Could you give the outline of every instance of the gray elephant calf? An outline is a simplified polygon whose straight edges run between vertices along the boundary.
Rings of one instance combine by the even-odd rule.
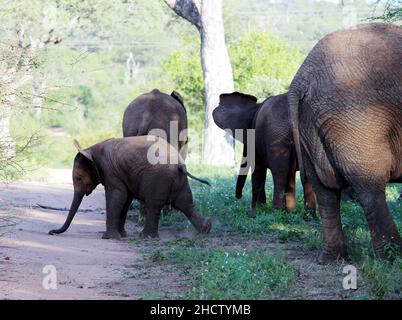
[[[194,208],[192,193],[188,181],[188,176],[207,184],[208,182],[197,178],[188,173],[185,165],[177,150],[163,139],[155,136],[138,136],[116,139],[110,139],[83,150],[76,141],[76,145],[79,151],[74,160],[73,176],[74,192],[74,198],[67,218],[63,226],[59,229],[50,231],[49,234],[62,233],[66,231],[79,207],[84,195],[89,195],[96,187],[100,183],[105,186],[106,203],[106,232],[103,236],[104,240],[111,238],[118,239],[127,235],[124,227],[128,209],[133,198],[144,201],[146,209],[145,227],[141,233],[142,237],[157,237],[160,212],[165,204],[171,203],[174,208],[183,212],[197,230],[202,233],[210,232],[211,220],[201,217]]]
[[[187,116],[185,107],[181,96],[178,92],[174,91],[169,95],[158,90],[159,89],[155,89],[150,92],[140,95],[131,102],[124,112],[122,127],[124,137],[146,135],[151,134],[165,138],[168,142],[179,150],[181,156],[185,161],[187,153]],[[158,131],[153,130],[158,129]]]
[[[296,191],[295,176],[298,169],[296,153],[293,142],[292,132],[288,116],[288,104],[287,93],[270,97],[261,103],[257,103],[256,97],[238,92],[227,94],[220,94],[219,106],[213,111],[214,122],[222,129],[230,129],[233,135],[237,129],[242,133],[239,140],[244,143],[243,156],[246,161],[242,164],[245,174],[239,174],[236,187],[236,197],[241,198],[243,189],[247,176],[248,169],[253,166],[252,181],[252,209],[254,214],[257,203],[266,203],[265,187],[267,167],[271,170],[274,184],[273,201],[273,208],[291,211],[296,207]],[[311,184],[307,181],[303,180],[304,197],[307,210],[315,217],[315,198]],[[251,141],[254,145],[249,145],[247,135],[247,129],[255,129],[255,141]],[[248,158],[251,152],[255,150],[255,165]]]

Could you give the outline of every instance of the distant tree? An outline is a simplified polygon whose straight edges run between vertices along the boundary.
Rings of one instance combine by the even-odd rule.
[[[204,81],[205,95],[205,128],[203,152],[203,160],[208,164],[220,165],[225,164],[233,165],[234,161],[234,144],[233,139],[215,125],[212,116],[212,112],[219,102],[219,94],[227,92],[232,92],[234,88],[232,70],[225,42],[221,0],[164,0],[167,5],[177,14],[191,23],[196,27],[200,34],[201,40],[201,58]]]
[[[79,21],[82,17],[87,16],[91,12],[72,9],[66,3],[63,8],[57,7],[49,0],[38,3],[24,0],[17,2],[10,1],[2,5],[2,25],[0,29],[2,36],[0,43],[0,164],[2,173],[8,166],[20,168],[15,159],[16,151],[16,143],[10,133],[10,120],[12,113],[16,112],[16,106],[34,107],[38,109],[42,107],[43,95],[47,80],[35,78],[35,73],[42,62],[41,55],[47,47],[61,42],[63,37],[78,25]],[[62,9],[67,15],[62,17],[58,15],[58,9]],[[27,148],[33,137],[26,137],[28,142],[22,149]]]

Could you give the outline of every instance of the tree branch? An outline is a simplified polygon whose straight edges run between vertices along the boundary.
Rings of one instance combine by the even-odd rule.
[[[198,30],[200,30],[202,26],[201,19],[201,0],[163,0],[175,13],[188,21],[197,27]]]

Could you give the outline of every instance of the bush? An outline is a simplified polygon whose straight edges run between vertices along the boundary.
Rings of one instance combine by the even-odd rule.
[[[290,83],[295,73],[303,60],[303,57],[298,49],[291,49],[285,39],[279,37],[267,32],[252,31],[229,45],[229,53],[231,58],[234,76],[235,86],[237,90],[254,95],[261,99],[264,99],[272,95],[276,95],[287,91]]]

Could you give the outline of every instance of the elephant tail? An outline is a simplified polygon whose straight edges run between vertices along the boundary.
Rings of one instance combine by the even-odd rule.
[[[208,181],[194,176],[190,173],[188,172],[185,164],[181,163],[180,163],[178,167],[179,171],[186,175],[187,176],[191,178],[209,186],[211,186],[209,182]]]
[[[289,118],[292,130],[293,138],[294,143],[297,156],[298,164],[299,169],[301,177],[304,181],[304,170],[301,152],[300,138],[299,127],[299,107],[300,97],[299,90],[291,89],[288,94],[288,104]]]

